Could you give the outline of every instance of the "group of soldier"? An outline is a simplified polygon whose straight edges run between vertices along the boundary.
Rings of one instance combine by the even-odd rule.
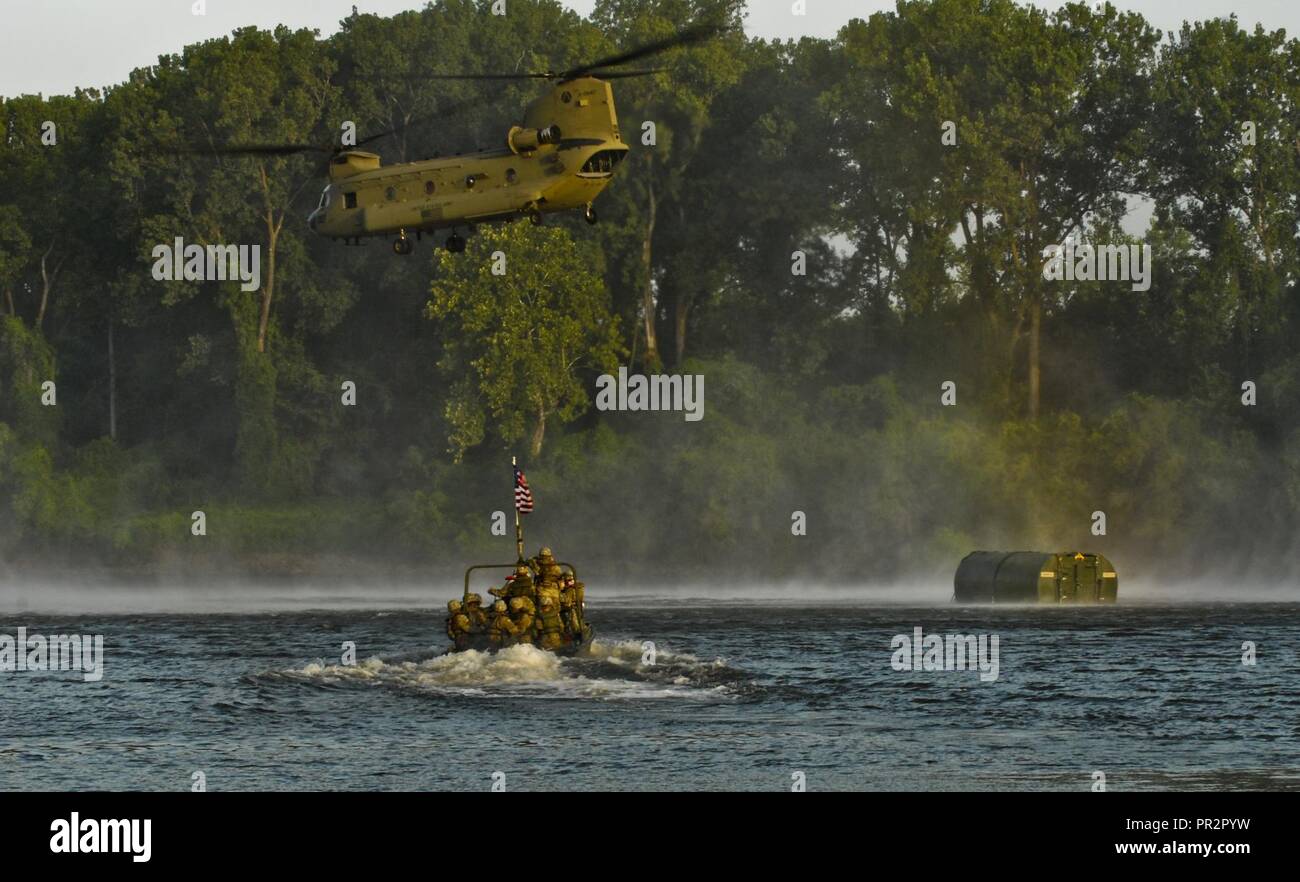
[[[447,634],[458,651],[471,648],[501,648],[517,644],[530,644],[550,650],[583,641],[585,632],[583,617],[584,601],[584,585],[571,573],[565,573],[548,547],[542,547],[537,556],[519,564],[514,573],[506,577],[504,586],[491,588],[488,593],[496,598],[489,611],[484,609],[481,595],[468,592],[462,600],[453,600],[448,603]]]

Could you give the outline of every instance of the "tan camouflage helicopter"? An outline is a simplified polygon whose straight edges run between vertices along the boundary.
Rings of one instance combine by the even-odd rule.
[[[365,237],[394,236],[393,251],[401,256],[413,252],[413,237],[440,229],[451,229],[444,246],[451,252],[462,252],[467,245],[459,230],[471,230],[476,223],[513,220],[524,216],[541,225],[544,214],[584,207],[587,223],[597,223],[592,202],[611,180],[613,172],[630,148],[622,140],[609,80],[658,73],[665,69],[613,70],[623,64],[711,38],[721,30],[713,25],[697,25],[664,39],[561,72],[498,74],[430,74],[429,79],[541,79],[555,82],[551,89],[527,107],[522,124],[510,127],[500,148],[385,166],[377,154],[356,148],[396,133],[415,122],[449,116],[469,105],[456,104],[440,113],[357,141],[349,147],[324,148],[305,144],[232,146],[200,151],[228,155],[286,155],[311,151],[328,153],[328,183],[307,222],[317,234],[357,244]]]

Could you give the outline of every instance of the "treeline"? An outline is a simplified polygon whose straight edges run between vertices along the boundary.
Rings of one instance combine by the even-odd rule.
[[[520,455],[538,496],[529,534],[612,579],[827,579],[853,585],[951,569],[973,547],[1098,549],[1130,573],[1175,579],[1211,564],[1275,577],[1300,560],[1300,41],[1229,19],[1197,23],[1164,37],[1137,14],[1074,3],[1049,12],[998,0],[915,1],[846,25],[834,39],[772,42],[744,38],[737,0],[601,0],[585,20],[552,0],[513,0],[502,17],[485,1],[445,0],[390,18],[352,14],[335,35],[249,29],[184,49],[102,92],[4,98],[0,172],[0,557],[14,573],[67,564],[141,570],[272,572],[455,562],[510,557],[513,539],[491,534],[492,511],[510,509],[509,455]],[[670,72],[613,83],[623,133],[633,150],[598,203],[599,226],[570,218],[478,230],[461,256],[424,244],[405,259],[377,240],[360,249],[314,238],[305,222],[325,183],[317,155],[252,158],[182,154],[176,145],[335,143],[346,120],[364,135],[411,125],[371,145],[390,163],[498,144],[543,86],[525,81],[432,80],[430,74],[562,69],[707,19],[731,26],[723,37],[658,59]],[[705,418],[594,410],[595,376],[618,367],[705,375]],[[151,252],[175,241],[260,245],[263,283],[154,281]],[[1071,241],[1150,246],[1150,290],[1122,281],[1048,281],[1042,271],[1045,247]],[[1133,241],[1120,224],[1137,199],[1152,207],[1150,227]],[[462,101],[469,106],[451,121],[419,120]],[[205,512],[208,536],[191,536],[191,512]],[[487,270],[498,249],[511,261],[504,277]],[[1106,513],[1106,536],[1091,534],[1096,511]],[[356,406],[343,405],[344,383],[355,383]]]

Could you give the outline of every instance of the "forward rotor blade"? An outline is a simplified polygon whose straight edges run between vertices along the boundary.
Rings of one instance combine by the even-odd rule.
[[[420,75],[414,79],[464,80],[512,80],[535,79],[551,79],[559,75],[548,72],[526,72],[524,73],[482,74],[436,74]]]
[[[431,113],[413,117],[405,122],[388,130],[369,135],[355,143],[357,147],[400,132],[414,125],[449,118],[477,104],[482,103],[482,99],[476,97],[452,103]]]
[[[607,57],[560,72],[550,71],[543,72],[537,71],[509,73],[428,74],[414,75],[408,79],[455,80],[526,80],[533,79],[556,80],[567,80],[587,75],[608,79],[621,78],[664,72],[665,68],[620,72],[606,70],[636,60],[661,53],[677,47],[692,45],[709,40],[723,32],[726,28],[716,24],[696,24],[666,38],[641,45]]]
[[[255,155],[284,156],[308,152],[330,153],[329,149],[318,145],[300,144],[249,144],[251,145],[203,146],[188,146],[160,151],[168,153],[184,155]]]
[[[627,78],[652,75],[660,73],[668,72],[670,68],[657,68],[653,69],[643,69],[624,71],[588,70],[583,75],[603,80]]]
[[[648,43],[567,71],[562,75],[563,79],[575,78],[593,70],[617,66],[679,47],[703,42],[716,36],[724,30],[722,26],[715,24],[699,24],[687,28],[669,37]]]

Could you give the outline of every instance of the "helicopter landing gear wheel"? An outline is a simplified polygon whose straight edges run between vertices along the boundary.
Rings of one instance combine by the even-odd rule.
[[[448,252],[453,253],[461,253],[465,251],[466,245],[466,240],[454,232],[447,239],[445,245]]]
[[[407,238],[404,231],[401,231],[398,238],[393,242],[393,250],[395,254],[403,256],[411,254],[413,250],[413,244],[411,240]]]
[[[598,221],[598,217],[592,205],[588,204],[585,209],[584,214],[584,220],[590,225],[595,225]]]
[[[528,211],[528,217],[532,225],[537,226],[541,226],[544,220],[541,212],[538,208],[533,208]]]

